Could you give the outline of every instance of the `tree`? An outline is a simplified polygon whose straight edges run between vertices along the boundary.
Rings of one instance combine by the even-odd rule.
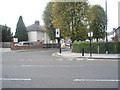
[[[15,35],[16,39],[17,37],[19,41],[27,41],[28,39],[27,30],[23,21],[22,16],[20,16],[18,21],[17,24]]]
[[[87,39],[87,30],[86,26],[87,22],[86,24],[87,18],[87,10],[89,7],[88,3],[86,2],[54,2],[52,5],[52,12],[53,22],[52,22],[55,28],[59,28],[61,31],[61,36],[64,38],[68,37],[71,38],[72,42],[76,41],[74,40],[80,41],[78,40],[83,41]]]
[[[99,5],[95,5],[91,7],[94,17],[93,21],[92,21],[90,29],[93,31],[93,38],[95,38],[98,43],[99,38],[100,39],[104,39],[105,37],[105,29],[106,23],[107,19],[106,21],[107,18],[105,17],[107,17],[103,8]]]
[[[11,42],[12,36],[11,28],[10,28],[5,25],[6,26],[2,26],[2,42]]]
[[[49,37],[51,40],[55,40],[55,28],[53,27],[52,20],[52,15],[51,17],[52,12],[51,11],[52,7],[52,3],[50,2],[49,2],[46,7],[44,11],[43,18],[45,25],[47,29],[47,33]]]

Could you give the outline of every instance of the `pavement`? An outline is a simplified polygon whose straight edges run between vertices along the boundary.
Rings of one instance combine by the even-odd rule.
[[[28,49],[22,50],[24,49],[20,50],[11,50],[11,48],[0,48],[0,52],[25,52],[34,51],[45,50],[46,49],[47,50],[49,49],[44,48],[43,50],[42,48],[38,49]]]
[[[0,48],[0,52],[13,52],[17,51],[15,52],[20,51],[28,51],[26,50],[11,50],[11,48]]]
[[[72,52],[69,50],[64,50],[60,53],[58,52],[51,54],[54,56],[62,57],[69,58],[89,58],[102,59],[120,59],[120,54],[92,54],[92,56],[91,58],[89,53],[84,53],[84,56],[82,56],[82,53],[78,53]],[[0,48],[0,52],[21,52],[28,51],[28,50],[12,50],[9,48]],[[34,52],[36,50],[35,48]],[[29,52],[30,51],[32,50],[29,50]]]
[[[54,56],[56,56],[68,58],[88,58],[101,59],[120,59],[120,54],[92,54],[92,56],[91,58],[89,53],[84,53],[84,56],[82,56],[82,53],[76,53],[69,51],[65,51],[61,53],[57,52],[52,54]]]

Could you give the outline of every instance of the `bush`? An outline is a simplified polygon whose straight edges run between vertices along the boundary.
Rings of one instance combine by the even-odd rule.
[[[43,48],[58,48],[60,46],[57,44],[43,44]]]
[[[106,53],[106,49],[107,50],[109,54],[116,54],[120,53],[120,42],[106,42],[108,43],[104,42],[93,42],[91,43],[92,47],[91,45],[92,51],[92,53],[96,53],[105,54]],[[90,42],[77,42],[73,43],[73,49],[72,50],[73,52],[82,53],[82,49],[84,48],[85,53],[89,53],[90,51]]]

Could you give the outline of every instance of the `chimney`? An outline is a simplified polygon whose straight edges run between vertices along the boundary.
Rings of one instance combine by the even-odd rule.
[[[35,24],[38,25],[39,25],[39,21],[35,21]]]

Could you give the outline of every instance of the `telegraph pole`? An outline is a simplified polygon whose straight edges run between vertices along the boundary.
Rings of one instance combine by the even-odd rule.
[[[105,27],[106,31],[105,29],[106,34],[105,32],[106,40],[106,54],[108,54],[108,50],[107,43],[108,45],[107,41],[108,43],[107,32],[107,0],[105,0],[105,7],[106,19],[106,29]]]

